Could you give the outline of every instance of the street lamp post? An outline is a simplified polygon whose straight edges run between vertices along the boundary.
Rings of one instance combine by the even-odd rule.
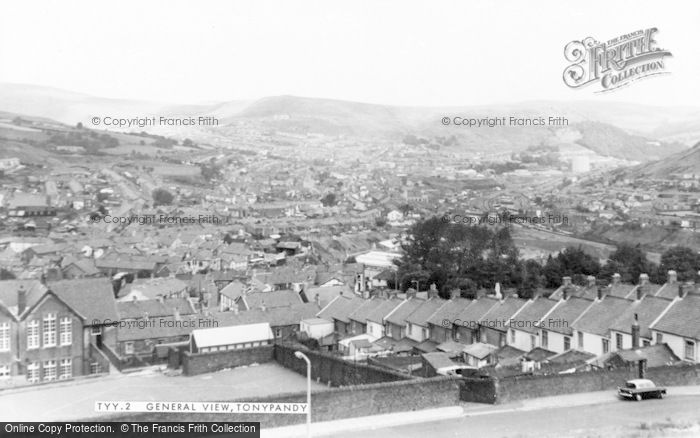
[[[302,359],[306,362],[307,368],[307,438],[311,438],[311,364],[310,360],[307,355],[306,355],[300,351],[296,351],[294,354],[297,359]]]

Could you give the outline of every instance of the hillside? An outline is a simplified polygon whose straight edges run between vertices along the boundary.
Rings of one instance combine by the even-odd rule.
[[[627,177],[635,179],[644,178],[662,178],[674,173],[691,173],[700,174],[700,142],[699,142],[689,149],[681,151],[656,161],[643,164],[624,170],[623,174]]]

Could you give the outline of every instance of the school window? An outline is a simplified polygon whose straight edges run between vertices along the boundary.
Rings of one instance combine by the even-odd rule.
[[[27,325],[27,349],[39,348],[39,320],[31,320]]]
[[[578,332],[577,334],[578,338],[578,347],[579,349],[583,349],[584,343],[583,333],[582,332]]]
[[[125,354],[133,354],[134,352],[134,346],[133,342],[127,342],[124,344]]]
[[[686,340],[685,343],[685,359],[693,360],[694,362],[695,358],[695,342],[690,340]]]
[[[57,376],[56,361],[54,360],[53,360],[44,361],[43,367],[44,369],[44,381],[51,381],[56,380]]]
[[[616,343],[616,349],[618,350],[622,350],[623,348],[623,338],[622,334],[618,333],[615,335]]]
[[[0,378],[5,378],[10,376],[10,369],[9,365],[0,365]]]
[[[59,379],[64,380],[64,379],[68,379],[72,377],[72,359],[68,358],[65,358],[60,361]]]
[[[72,342],[72,321],[70,317],[61,318],[60,325],[60,345],[70,345]]]
[[[39,381],[39,371],[40,371],[38,362],[31,362],[27,367],[27,381],[34,383]]]
[[[56,314],[47,314],[43,320],[43,347],[51,347],[56,346]]]
[[[565,336],[564,339],[564,351],[566,351],[570,350],[571,346],[571,338],[567,336]]]
[[[513,344],[516,342],[516,334],[514,329],[511,329],[510,332],[510,343]]]
[[[603,339],[602,342],[602,346],[603,354],[608,353],[609,351],[609,340],[605,339]]]
[[[663,334],[661,333],[657,333],[656,336],[656,343],[659,344],[663,343]]]
[[[0,351],[6,352],[10,350],[10,325],[8,321],[4,323],[0,323]]]
[[[544,330],[542,332],[542,348],[548,348],[548,332]]]

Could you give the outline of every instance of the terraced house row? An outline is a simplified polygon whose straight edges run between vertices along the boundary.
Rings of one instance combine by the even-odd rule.
[[[438,298],[435,288],[423,299],[409,292],[405,298],[379,298],[363,299],[356,296],[339,296],[323,308],[317,316],[332,323],[336,338],[348,347],[346,354],[368,356],[392,354],[422,354],[436,352],[461,352],[469,365],[480,366],[493,363],[491,355],[500,349],[523,353],[540,351],[550,355],[579,352],[587,357],[601,357],[619,351],[665,344],[673,355],[683,361],[700,362],[698,347],[700,340],[700,294],[695,285],[678,282],[675,271],[669,271],[666,284],[651,284],[646,273],[640,276],[638,284],[623,284],[616,273],[608,286],[599,286],[595,277],[588,277],[586,286],[573,285],[569,277],[564,277],[561,286],[547,297],[542,296],[528,300],[512,296],[507,297],[488,295],[472,300],[453,295],[449,300]]]

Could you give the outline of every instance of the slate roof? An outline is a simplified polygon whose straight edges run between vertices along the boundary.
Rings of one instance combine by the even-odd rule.
[[[384,324],[384,318],[391,312],[399,305],[403,302],[403,300],[397,299],[389,299],[387,300],[380,300],[377,304],[367,315],[366,320],[379,324]]]
[[[558,354],[554,352],[541,347],[536,347],[525,354],[524,358],[537,362],[541,362],[555,355]]]
[[[667,308],[671,305],[672,301],[667,299],[647,295],[639,301],[636,301],[627,309],[611,324],[610,329],[624,333],[631,334],[631,327],[634,321],[634,315],[638,314],[638,321],[640,328],[640,336],[651,340],[651,332],[649,328],[650,324],[656,320],[663,312]]]
[[[449,368],[457,365],[446,353],[440,352],[430,352],[422,354],[423,359],[434,369],[439,370],[445,368]]]
[[[0,281],[0,302],[13,316],[18,317],[17,312],[17,299],[18,291],[22,286],[26,292],[26,305],[25,310],[32,306],[43,296],[47,289],[39,280],[33,279],[24,279],[18,280],[15,279],[11,280],[4,280]]]
[[[683,284],[679,282],[674,283],[665,283],[664,285],[660,286],[655,290],[652,288],[648,294],[669,299],[672,299],[678,296],[678,289]]]
[[[512,328],[532,334],[538,333],[539,329],[538,325],[540,320],[555,306],[557,305],[558,301],[553,300],[546,298],[536,298],[513,318]]]
[[[509,327],[508,323],[511,317],[523,307],[528,304],[528,301],[515,297],[509,297],[492,308],[483,316],[479,319],[479,323],[495,330],[505,332]]]
[[[303,303],[299,293],[291,290],[276,290],[278,291],[249,293],[242,296],[239,299],[245,303],[247,309],[259,308],[263,306],[267,308],[286,307],[296,304]]]
[[[471,300],[463,298],[457,298],[446,301],[435,313],[429,317],[427,323],[446,328],[451,328],[453,322],[456,318],[465,308],[471,304]],[[445,327],[444,321],[450,321],[449,327]]]
[[[456,316],[457,325],[471,327],[476,327],[479,320],[491,310],[491,309],[499,304],[499,300],[488,297],[483,297],[473,301]]]
[[[178,312],[182,316],[188,315],[196,313],[187,299],[180,298],[168,299],[162,301],[154,299],[150,300],[141,300],[117,302],[117,311],[120,319],[141,319],[147,314],[149,318],[173,316]]]
[[[471,344],[467,345],[463,348],[463,352],[468,355],[475,357],[478,359],[483,359],[487,357],[497,350],[498,350],[498,347],[484,343],[478,342]]]
[[[251,323],[265,322],[269,323],[272,327],[278,327],[295,325],[299,325],[302,320],[314,319],[319,310],[318,306],[314,303],[302,303],[287,307],[272,308],[264,310],[258,309],[252,309],[247,311],[233,312],[215,312],[206,317],[217,321],[220,327],[234,325],[253,324]]]
[[[666,333],[698,340],[700,337],[700,295],[687,295],[687,296],[674,302],[664,315],[651,327],[651,329]]]
[[[351,320],[356,321],[362,324],[366,324],[368,315],[372,313],[375,308],[380,305],[383,300],[378,298],[371,298],[373,299],[366,300],[351,313],[348,318]]]
[[[344,285],[331,286],[313,287],[305,288],[304,293],[309,301],[316,301],[316,295],[318,294],[321,306],[323,307],[326,305],[336,297],[342,295],[352,295],[352,290],[350,286],[344,284]]]
[[[399,306],[386,318],[386,322],[401,326],[404,326],[409,315],[415,311],[418,307],[425,303],[425,300],[414,298],[405,301]]]
[[[624,312],[630,308],[633,302],[627,299],[610,296],[606,296],[602,300],[597,301],[576,320],[572,325],[576,330],[601,336],[608,336],[611,326]]]
[[[364,300],[354,295],[349,297],[342,296],[337,297],[318,313],[317,316],[328,320],[337,320],[346,323],[350,323],[349,315],[364,302]]]
[[[545,317],[539,328],[558,333],[571,336],[573,332],[572,327],[573,323],[580,317],[593,302],[582,298],[572,297],[558,304],[546,318]]]
[[[407,316],[406,321],[412,324],[423,326],[427,326],[427,320],[439,309],[445,304],[444,300],[437,298],[433,298],[427,300],[409,315]]]
[[[64,280],[48,283],[48,288],[85,319],[86,324],[90,325],[93,320],[102,321],[116,321],[118,318],[111,279],[107,278],[86,278],[80,279]]]

